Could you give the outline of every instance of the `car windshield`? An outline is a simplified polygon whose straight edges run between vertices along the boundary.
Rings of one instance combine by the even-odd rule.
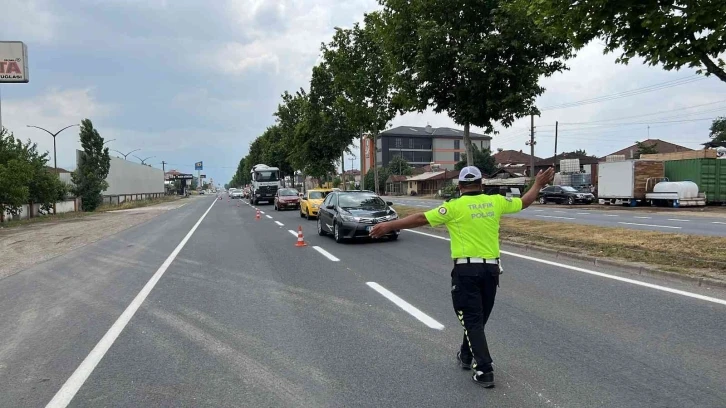
[[[281,189],[279,195],[282,196],[297,196],[298,194],[297,190],[291,189],[283,189],[282,191]]]
[[[578,191],[574,188],[569,186],[561,186],[562,190],[568,192],[576,192]]]
[[[372,194],[340,194],[339,199],[339,207],[346,209],[357,209],[380,210],[387,208],[386,202],[382,200],[379,196]]]
[[[312,191],[314,192],[309,192],[309,199],[321,199],[325,198],[326,194],[324,192],[318,191]]]
[[[259,182],[270,182],[277,181],[279,180],[277,171],[258,171],[260,172],[256,172],[256,175],[255,180]]]

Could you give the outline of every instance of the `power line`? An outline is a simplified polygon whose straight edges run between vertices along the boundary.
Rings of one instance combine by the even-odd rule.
[[[712,105],[726,102],[726,99],[719,101],[708,103],[690,106],[671,110],[659,111],[645,114],[629,116],[617,118],[613,118],[593,121],[585,122],[562,122],[562,124],[570,125],[577,124],[585,124],[606,122],[617,121],[625,119],[639,118],[640,117],[650,116],[679,111],[686,110],[698,107]],[[698,113],[707,113],[705,112],[695,112]]]
[[[642,94],[677,86],[699,81],[706,79],[706,77],[700,76],[682,78],[668,81],[630,90],[603,96],[565,103],[542,108],[540,109],[541,111],[568,108],[604,102]]]

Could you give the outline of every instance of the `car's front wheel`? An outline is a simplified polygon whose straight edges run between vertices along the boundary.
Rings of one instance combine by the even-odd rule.
[[[575,201],[574,197],[570,196],[567,201],[568,205],[572,205],[576,202]]]
[[[318,218],[317,223],[317,231],[319,236],[325,236],[326,234],[322,226],[322,222],[320,218]]]
[[[392,241],[394,241],[398,239],[400,234],[398,234],[394,233],[394,234],[389,236],[389,239]]]
[[[343,237],[341,233],[340,229],[337,222],[334,221],[334,226],[333,230],[334,238],[336,243],[342,243],[343,241]]]

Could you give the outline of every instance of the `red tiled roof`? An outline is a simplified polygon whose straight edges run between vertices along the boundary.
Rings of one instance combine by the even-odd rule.
[[[529,164],[531,156],[520,151],[512,150],[504,150],[493,155],[494,160],[498,164]],[[541,159],[535,156],[535,162]]]

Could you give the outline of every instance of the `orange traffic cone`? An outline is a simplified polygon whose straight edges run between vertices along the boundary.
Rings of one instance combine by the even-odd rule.
[[[298,247],[300,247],[307,246],[307,245],[304,241],[303,235],[302,228],[303,227],[299,226],[298,231],[298,235],[297,242],[295,246]]]
[[[258,220],[262,219],[261,218],[260,210],[258,208],[256,211],[256,215],[255,219]]]

